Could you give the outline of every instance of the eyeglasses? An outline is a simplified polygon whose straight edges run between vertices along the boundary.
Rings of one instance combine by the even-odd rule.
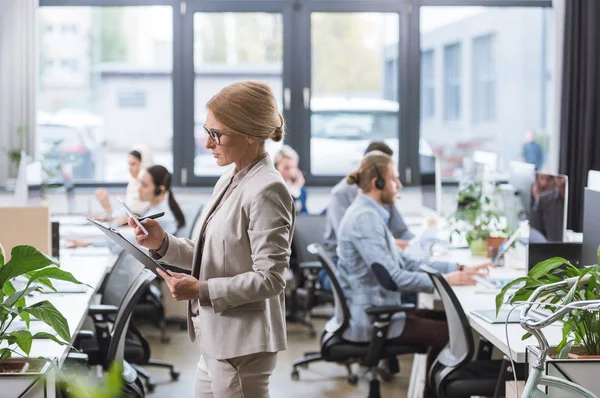
[[[220,140],[222,133],[218,130],[213,129],[209,129],[205,126],[207,125],[203,125],[204,130],[206,133],[212,140],[216,145],[220,145]]]

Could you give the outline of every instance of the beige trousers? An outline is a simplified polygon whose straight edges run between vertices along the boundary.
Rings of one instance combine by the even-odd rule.
[[[276,365],[277,353],[262,352],[254,354],[222,360],[213,359],[204,354],[200,358],[198,365],[195,392],[195,398],[269,398],[269,379]]]

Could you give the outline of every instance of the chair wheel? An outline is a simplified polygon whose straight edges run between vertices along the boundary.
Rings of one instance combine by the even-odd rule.
[[[308,335],[311,339],[312,338],[316,337],[316,333],[314,329],[313,331],[312,329],[308,331]]]
[[[298,381],[299,379],[299,373],[295,368],[291,373],[291,379],[295,381]]]
[[[357,375],[353,375],[348,377],[348,383],[352,385],[357,385],[358,383],[358,377]]]
[[[162,335],[164,336],[161,336],[160,341],[161,339],[161,343],[165,344],[170,343],[171,339],[171,337],[166,335]]]
[[[153,393],[155,389],[155,384],[151,383],[146,383],[146,388],[149,393]]]
[[[174,371],[173,370],[170,374],[172,380],[174,381],[178,381],[180,374],[180,372]]]

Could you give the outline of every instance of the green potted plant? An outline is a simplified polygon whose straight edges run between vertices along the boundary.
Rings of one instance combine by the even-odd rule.
[[[484,256],[488,255],[488,247],[499,245],[495,240],[489,238],[505,238],[507,234],[506,222],[503,222],[503,216],[496,198],[498,197],[497,190],[493,183],[484,180],[472,181],[464,182],[459,185],[457,201],[458,205],[456,212],[450,216],[450,222],[454,230],[453,236],[464,236],[474,256]]]
[[[50,362],[46,359],[28,358],[33,341],[37,339],[49,339],[61,345],[69,345],[71,336],[67,320],[49,301],[44,300],[28,305],[26,299],[30,293],[44,289],[56,290],[51,280],[61,280],[81,284],[71,273],[61,270],[57,260],[42,253],[33,247],[26,245],[13,247],[10,260],[5,262],[6,256],[1,244],[0,246],[0,312],[0,379],[11,393],[25,390],[34,380],[41,380],[43,375],[50,371]],[[50,326],[55,334],[44,332],[32,333],[29,328],[32,317]],[[21,287],[16,288],[16,277],[22,280]],[[22,327],[10,328],[17,322],[22,323]]]
[[[563,378],[566,373],[576,382],[593,391],[600,391],[600,384],[595,377],[589,377],[590,373],[597,375],[600,370],[600,364],[597,360],[600,356],[600,314],[582,310],[575,310],[562,319],[562,339],[556,347],[552,347],[550,357],[547,361],[547,374]],[[565,288],[557,292],[551,292],[540,295],[537,301],[543,302],[540,307],[547,311],[553,312],[557,310],[552,304],[560,304],[565,305],[574,301],[585,300],[594,300],[600,298],[600,268],[598,264],[583,268],[577,268],[564,258],[554,257],[537,264],[526,276],[518,278],[504,286],[500,293],[496,297],[496,308],[498,312],[505,302],[512,304],[527,301],[536,288],[545,284],[555,283],[567,277],[577,277],[581,279],[584,275],[591,275],[588,283],[584,285],[575,284],[570,288]],[[523,340],[532,336],[528,333],[524,333]],[[532,356],[537,353],[537,349],[531,348]],[[600,264],[600,246],[598,252],[598,261]],[[560,372],[555,371],[560,368]]]
[[[17,130],[17,138],[18,136],[17,144],[15,147],[4,149],[4,153],[5,152],[10,162],[13,165],[11,175],[9,176],[16,177],[21,160],[22,156],[24,156],[25,140],[27,129],[27,125],[20,125]],[[7,186],[15,186],[15,178],[10,178],[7,182]]]

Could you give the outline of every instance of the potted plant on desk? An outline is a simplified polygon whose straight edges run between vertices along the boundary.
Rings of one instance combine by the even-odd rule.
[[[489,252],[489,247],[498,247],[508,234],[506,223],[502,221],[503,215],[497,202],[497,191],[495,185],[491,182],[481,180],[464,182],[459,187],[457,200],[458,204],[457,210],[450,218],[450,222],[454,229],[454,235],[464,236],[474,256],[487,256]]]
[[[600,372],[600,313],[581,310],[574,310],[562,320],[562,339],[556,347],[552,347],[550,356],[547,360],[545,372],[549,375],[569,379],[595,392],[600,391],[600,382],[597,377]],[[577,268],[564,258],[554,257],[537,264],[526,276],[517,279],[507,284],[496,297],[496,308],[498,312],[504,303],[516,304],[527,301],[536,288],[545,284],[550,284],[560,281],[566,277],[576,277],[580,278],[587,274],[591,275],[589,282],[583,286],[576,284],[569,288],[564,288],[557,292],[542,293],[537,300],[543,303],[539,306],[545,311],[555,312],[557,307],[551,304],[566,304],[581,300],[595,300],[600,298],[600,268],[598,264],[583,268]],[[528,347],[528,363],[531,363],[535,356],[539,354],[536,347]],[[546,392],[551,396],[560,396],[560,390],[550,391]],[[530,338],[530,333],[523,334],[523,340]],[[598,252],[598,261],[600,264],[600,246]],[[521,286],[515,291],[514,286]]]
[[[37,339],[49,339],[61,345],[70,345],[71,336],[67,320],[49,301],[44,300],[28,305],[25,299],[29,294],[47,288],[56,291],[51,280],[61,280],[81,284],[71,273],[60,270],[58,261],[40,252],[32,246],[17,246],[12,249],[10,260],[5,262],[5,252],[0,244],[0,317],[0,381],[3,391],[9,391],[12,396],[19,396],[24,391],[31,389],[39,390],[40,397],[45,397],[45,375],[50,373],[51,367],[49,360],[41,358],[29,358],[32,342]],[[32,317],[36,320],[47,324],[54,333],[44,332],[31,333],[30,328]]]

